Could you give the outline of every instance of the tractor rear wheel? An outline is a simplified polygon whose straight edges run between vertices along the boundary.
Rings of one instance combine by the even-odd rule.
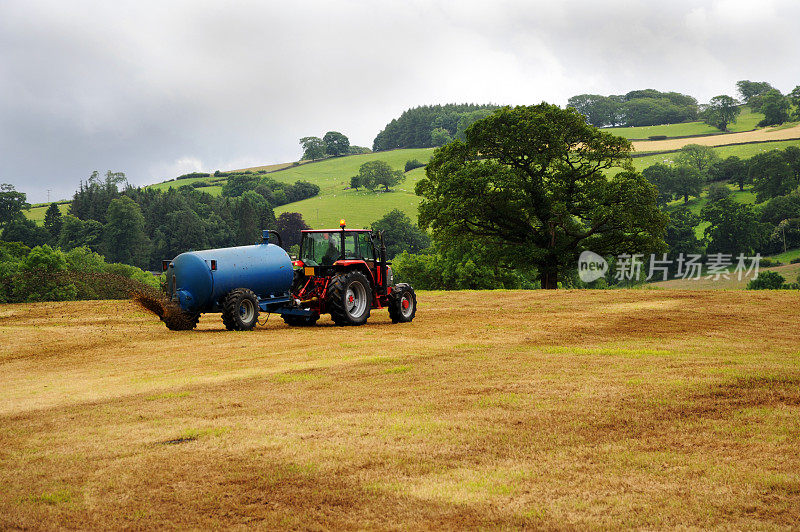
[[[290,326],[311,326],[315,325],[320,316],[302,316],[283,314],[282,317],[285,323]]]
[[[390,297],[388,308],[389,314],[393,323],[404,322],[411,322],[415,316],[417,305],[416,296],[414,291],[410,284],[401,283],[395,286]]]
[[[259,312],[258,299],[254,292],[245,288],[237,288],[228,293],[225,297],[223,302],[222,319],[227,330],[247,331],[253,329],[257,323]]]
[[[326,305],[334,322],[340,326],[365,324],[369,316],[372,305],[372,291],[368,278],[356,270],[348,273],[341,273],[334,276],[330,283]]]

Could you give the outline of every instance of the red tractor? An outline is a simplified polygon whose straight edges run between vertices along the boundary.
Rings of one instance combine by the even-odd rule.
[[[321,314],[330,314],[336,325],[363,325],[369,317],[371,309],[387,308],[393,323],[413,321],[416,311],[416,294],[409,284],[394,284],[392,270],[386,258],[386,249],[382,232],[347,229],[342,219],[339,229],[302,231],[300,254],[294,262],[295,276],[292,293],[300,308],[295,313],[288,309],[281,312],[285,323],[294,326],[305,326],[314,325]]]

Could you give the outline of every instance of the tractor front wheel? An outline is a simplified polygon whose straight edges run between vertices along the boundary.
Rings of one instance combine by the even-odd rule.
[[[244,288],[237,288],[228,293],[225,297],[223,302],[222,317],[223,322],[227,330],[247,331],[253,329],[257,323],[259,312],[258,298],[251,290]]]
[[[393,323],[404,322],[411,322],[415,315],[417,307],[416,295],[413,289],[409,284],[402,283],[395,286],[392,291],[389,302],[388,309],[390,317]]]
[[[330,283],[326,305],[334,322],[339,326],[352,325],[364,325],[369,317],[372,304],[372,291],[368,279],[361,272],[353,271],[348,273],[341,273],[334,276]]]

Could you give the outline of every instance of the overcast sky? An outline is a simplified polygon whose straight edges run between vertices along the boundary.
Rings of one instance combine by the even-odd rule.
[[[645,87],[689,93],[703,102],[718,94],[734,94],[737,79],[767,80],[785,93],[800,83],[800,2],[795,0],[703,1],[459,1],[337,2],[135,1],[1,0],[0,5],[0,182],[12,183],[32,201],[67,198],[92,171],[124,171],[133,185],[153,183],[191,171],[210,171],[297,160],[301,153],[298,138],[338,129],[356,145],[369,146],[386,123],[411,106],[453,102],[529,104],[545,101],[564,105],[570,96],[582,93],[617,94]]]

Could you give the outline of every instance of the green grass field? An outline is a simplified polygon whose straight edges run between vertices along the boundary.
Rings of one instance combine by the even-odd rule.
[[[412,158],[426,163],[432,155],[433,148],[398,150],[333,158],[297,166],[281,165],[285,168],[267,175],[278,182],[293,183],[299,180],[309,181],[320,186],[320,194],[312,198],[275,208],[276,215],[285,212],[300,212],[308,224],[315,228],[328,227],[337,227],[340,219],[345,217],[350,227],[365,227],[395,208],[402,210],[415,221],[417,216],[417,206],[420,200],[414,193],[414,184],[424,176],[424,168],[419,168],[405,174],[407,178],[389,193],[374,193],[364,190],[357,191],[348,189],[350,177],[357,174],[360,166],[366,162],[376,160],[386,161],[393,169],[403,170],[406,162]],[[161,183],[145,187],[164,190],[198,182],[217,182],[216,186],[204,187],[197,190],[220,196],[223,182],[218,177],[186,179]],[[272,169],[280,165],[273,165],[265,168]],[[263,167],[255,167],[250,170],[257,170]]]
[[[414,194],[414,186],[425,174],[425,168],[418,168],[405,174],[407,178],[389,193],[381,192],[372,192],[362,189],[358,191],[350,189],[345,190],[343,184],[332,185],[313,198],[281,206],[275,209],[276,216],[283,212],[300,212],[307,223],[314,228],[323,228],[338,227],[340,218],[346,219],[348,226],[355,228],[365,228],[393,209],[398,209],[404,212],[413,220],[417,219],[417,207],[421,199]]]
[[[45,214],[50,204],[39,204],[26,211],[23,211],[26,217],[34,221],[38,225],[43,225]],[[62,215],[68,214],[70,203],[66,203],[59,203],[58,208]]]
[[[146,186],[142,188],[148,189],[165,190],[172,188],[177,188],[200,182],[211,183],[217,183],[220,191],[221,191],[221,186],[226,180],[225,178],[213,177],[207,178],[190,178],[178,180],[173,180]],[[213,186],[211,187],[204,187],[199,190],[211,193],[210,189],[218,187]],[[213,195],[219,195],[219,192]]]
[[[394,169],[403,170],[407,160],[416,159],[424,163],[428,161],[432,155],[434,148],[425,148],[421,149],[405,149],[333,158],[289,168],[271,174],[268,176],[280,182],[293,183],[298,180],[307,180],[320,186],[323,192],[342,190],[349,185],[350,177],[357,174],[360,166],[366,162],[376,160],[385,161]]]
[[[702,122],[696,122],[636,127],[621,127],[603,128],[603,130],[628,139],[645,139],[654,135],[665,135],[669,138],[696,135],[718,134],[722,132],[718,129]],[[753,130],[764,115],[760,113],[755,113],[745,106],[735,122],[729,125],[728,132],[740,132]]]
[[[796,249],[789,250],[783,253],[771,256],[770,258],[777,260],[785,264],[789,264],[792,260],[800,258],[800,248]]]

